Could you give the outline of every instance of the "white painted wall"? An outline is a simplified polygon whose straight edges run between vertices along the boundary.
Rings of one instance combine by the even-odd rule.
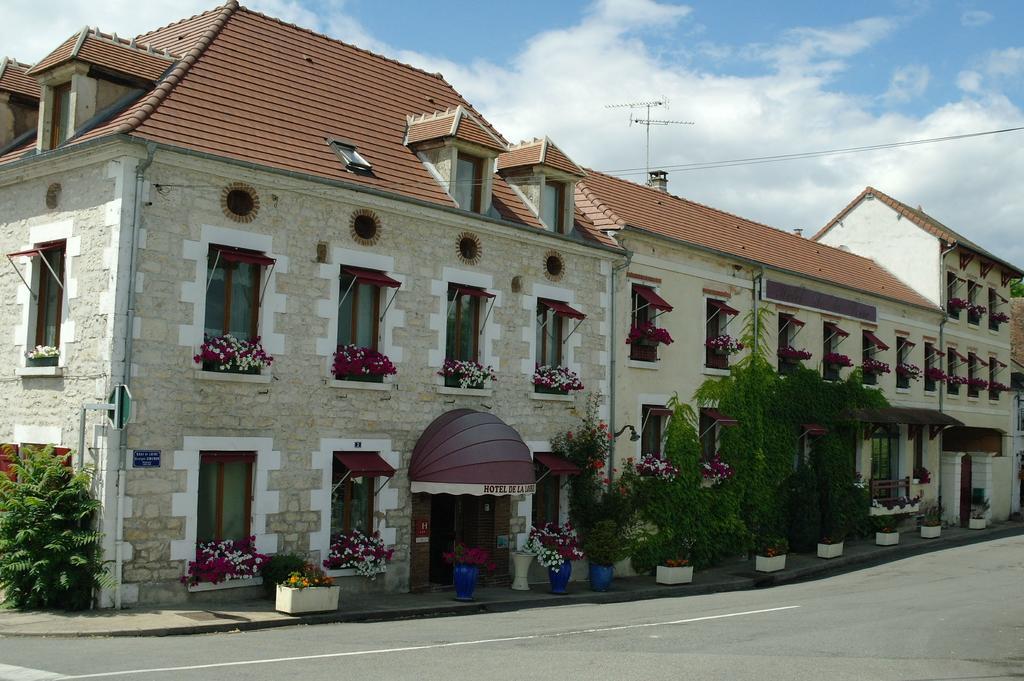
[[[940,241],[877,199],[865,198],[824,235],[820,238],[819,242],[836,247],[845,247],[856,254],[873,259],[910,286],[937,305],[941,305]]]

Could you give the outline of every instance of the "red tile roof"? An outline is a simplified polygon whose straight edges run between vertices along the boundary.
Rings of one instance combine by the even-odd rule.
[[[913,208],[868,185],[858,196],[845,207],[824,227],[811,238],[816,241],[822,237],[835,225],[844,219],[861,201],[870,196],[881,201],[898,213],[909,219],[915,225],[949,245],[956,245],[998,263],[1018,276],[1024,276],[1021,269],[1001,259],[942,223],[922,210]]]
[[[91,29],[87,28],[69,38],[56,49],[29,70],[28,75],[36,75],[73,60],[100,66],[119,73],[135,76],[154,82],[161,78],[176,60],[171,56],[153,52],[135,46],[132,42]]]
[[[873,261],[793,234],[651,188],[588,169],[588,177],[577,184],[577,205],[590,219],[596,230],[617,230],[626,226],[652,232],[680,241],[760,263],[770,267],[821,280],[843,287],[889,298],[937,311],[936,306]]]
[[[15,93],[26,97],[38,100],[40,96],[40,89],[36,80],[26,74],[31,65],[21,63],[15,60],[4,58],[0,61],[0,91]]]
[[[570,160],[551,140],[546,138],[523,142],[510,148],[507,152],[499,155],[497,165],[499,171],[515,168],[545,165],[569,174],[581,177],[586,175],[583,169]]]
[[[143,47],[151,46],[155,50],[166,50],[173,54],[183,55],[193,48],[204,35],[215,26],[221,17],[222,8],[218,7],[140,35],[136,37],[136,43]]]
[[[507,144],[501,136],[480,121],[461,105],[453,109],[415,116],[409,116],[407,120],[406,142],[411,145],[427,141],[455,138],[501,152],[507,150]]]

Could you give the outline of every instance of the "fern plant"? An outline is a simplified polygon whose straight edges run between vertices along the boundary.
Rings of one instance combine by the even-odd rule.
[[[4,604],[20,608],[55,608],[74,610],[89,608],[95,587],[110,586],[111,580],[105,571],[100,544],[102,534],[93,529],[93,520],[101,504],[90,495],[92,470],[74,472],[66,463],[71,455],[56,455],[51,446],[40,449],[25,448],[21,460],[13,456],[8,477],[0,474],[0,589],[4,594]]]

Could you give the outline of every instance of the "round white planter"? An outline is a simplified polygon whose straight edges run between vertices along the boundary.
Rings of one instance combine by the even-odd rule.
[[[844,542],[839,542],[831,544],[817,543],[817,555],[819,558],[828,559],[836,558],[842,556],[844,548]]]
[[[899,539],[900,535],[899,532],[884,533],[882,532],[876,532],[875,539],[875,543],[879,546],[891,546],[899,544]]]
[[[941,526],[928,526],[922,525],[920,528],[920,536],[923,538],[936,538],[940,537],[941,533]]]
[[[785,569],[786,557],[786,553],[782,555],[771,557],[757,555],[755,559],[755,571],[769,573],[779,571]]]
[[[530,590],[528,576],[530,566],[535,556],[531,553],[515,552],[512,554],[515,577],[510,587],[514,590],[526,591]]]
[[[677,567],[659,566],[656,568],[656,582],[659,584],[670,585],[691,583],[693,576],[693,566]]]
[[[288,614],[295,614],[321,612],[337,610],[340,594],[340,586],[324,586],[299,589],[277,585],[275,609],[280,612]]]
[[[987,520],[984,518],[973,518],[973,517],[969,519],[969,529],[976,530],[985,529],[987,526]]]

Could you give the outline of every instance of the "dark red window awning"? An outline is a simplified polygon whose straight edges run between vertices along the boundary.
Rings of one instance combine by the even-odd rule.
[[[913,342],[906,337],[901,336],[898,338],[902,339],[904,347],[906,347],[911,348],[916,346],[916,343]]]
[[[455,291],[456,295],[466,295],[479,298],[493,299],[495,295],[481,288],[461,285],[452,285],[451,289]]]
[[[252,250],[215,244],[211,244],[211,248],[218,252],[220,259],[230,262],[234,262],[264,266],[270,266],[276,264],[276,259],[269,257],[262,253]]]
[[[255,453],[251,452],[209,452],[205,451],[201,453],[201,462],[206,463],[225,463],[248,462],[254,462],[256,457]]]
[[[733,316],[739,314],[738,310],[730,306],[723,301],[715,299],[708,299],[709,304],[718,309],[722,313],[726,315]]]
[[[706,408],[702,410],[704,414],[713,420],[718,425],[724,427],[732,427],[738,425],[738,421],[734,418],[725,414],[718,410],[713,408]]]
[[[805,326],[805,322],[798,319],[792,315],[784,315],[787,319],[787,323],[792,324],[796,326],[801,327]]]
[[[1001,362],[998,358],[992,357],[991,359],[991,363],[1000,368],[1005,368],[1009,365],[1007,365]]]
[[[821,436],[827,434],[829,430],[825,427],[817,424],[810,423],[806,424],[802,424],[801,427],[806,435]]]
[[[422,433],[413,450],[409,468],[412,493],[492,495],[532,494],[536,487],[533,456],[518,433],[493,414],[467,409],[456,409],[438,416]]]
[[[962,362],[968,361],[968,358],[961,354],[954,348],[948,346],[947,350],[951,355],[958,359]]]
[[[57,240],[40,244],[32,248],[6,254],[6,257],[11,258],[21,256],[40,256],[45,252],[64,248],[66,244],[66,240]]]
[[[537,301],[558,315],[563,317],[581,320],[585,319],[586,315],[565,303],[558,301],[542,298]]]
[[[987,362],[975,353],[971,352],[969,354],[969,359],[973,360],[980,364],[981,366],[985,367],[989,366]]]
[[[880,339],[871,331],[864,331],[863,334],[864,339],[879,350],[885,351],[889,349],[889,346]]]
[[[647,303],[649,307],[666,312],[670,312],[674,309],[673,306],[663,299],[653,288],[646,286],[634,284],[633,287],[634,292]]]
[[[844,338],[849,336],[849,333],[839,327],[839,326],[832,322],[825,322],[824,327],[834,335],[837,335]]]
[[[392,477],[396,470],[389,464],[376,452],[334,452],[334,458],[348,469],[352,478],[365,477]]]
[[[555,475],[577,475],[581,472],[580,468],[566,458],[553,453],[545,452],[538,452],[534,454],[535,460],[545,466]]]
[[[400,282],[379,271],[351,266],[341,266],[343,272],[352,276],[360,283],[374,285],[379,287],[398,288],[402,285]]]

